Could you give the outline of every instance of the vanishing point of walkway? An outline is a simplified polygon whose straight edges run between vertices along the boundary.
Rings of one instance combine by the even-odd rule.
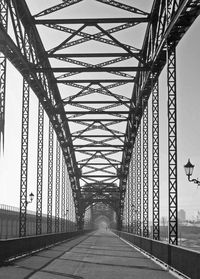
[[[138,278],[147,279],[159,279],[157,278],[167,279],[174,278],[168,271],[163,269],[158,265],[138,251],[123,241],[116,235],[109,231],[102,230],[83,236],[72,239],[29,256],[16,260],[9,265],[0,268],[0,279],[29,279],[62,279],[66,278],[73,279],[131,279]]]

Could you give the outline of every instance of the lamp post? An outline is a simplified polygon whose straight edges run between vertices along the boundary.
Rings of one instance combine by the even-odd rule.
[[[31,204],[34,198],[34,194],[31,192],[29,195],[29,200],[30,198],[29,202],[27,199],[26,203],[26,207],[30,202]]]
[[[185,172],[188,178],[189,183],[190,182],[194,182],[193,183],[197,184],[197,186],[200,186],[200,181],[197,179],[192,179],[190,178],[193,173],[194,167],[194,166],[190,161],[190,160],[189,158],[187,164],[184,165]]]

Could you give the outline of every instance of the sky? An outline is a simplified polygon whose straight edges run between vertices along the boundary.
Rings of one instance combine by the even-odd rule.
[[[199,81],[199,68],[200,54],[199,50],[200,44],[200,16],[192,26],[177,47],[177,116],[178,138],[178,208],[186,210],[187,218],[195,218],[200,207],[200,189],[194,184],[187,181],[183,166],[189,158],[195,166],[193,178],[200,178],[200,150],[199,146],[200,130],[199,126],[200,116],[200,111],[199,107],[200,103]],[[0,204],[4,204],[19,207],[20,171],[21,122],[22,78],[9,62],[8,64],[7,76],[6,105],[6,110],[5,145],[4,154],[0,156],[0,175],[1,187]],[[166,69],[164,69],[159,79],[160,97],[160,186],[161,190],[160,195],[161,216],[167,216],[168,200],[168,160],[167,137],[167,76]],[[33,92],[31,92],[30,120],[30,139],[29,162],[28,185],[28,195],[31,191],[36,195],[36,174],[37,168],[36,164],[37,160],[37,117],[38,101]],[[44,142],[44,169],[47,169],[48,139],[48,120],[45,115]],[[28,0],[27,3],[32,6],[33,14],[41,10],[44,3],[41,0],[37,1]],[[149,11],[151,6],[152,1],[138,0],[133,2],[139,8]],[[45,171],[44,176],[44,197],[47,190],[47,174]],[[46,43],[51,48],[51,38],[46,35]],[[28,209],[35,210],[35,199],[33,203],[28,205]],[[150,120],[149,131],[149,137],[151,137],[151,122]],[[44,212],[46,207],[46,199],[43,199]],[[152,183],[151,173],[149,174],[150,188]],[[77,14],[70,13],[71,17],[77,17]],[[50,0],[49,4],[54,4],[56,0]],[[149,101],[149,112],[151,109],[151,98]],[[92,0],[85,1],[92,4]],[[84,11],[80,9],[82,13],[84,17]],[[132,3],[132,0],[125,3]],[[107,11],[109,17],[109,7]]]

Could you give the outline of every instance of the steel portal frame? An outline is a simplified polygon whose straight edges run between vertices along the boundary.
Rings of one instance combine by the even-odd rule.
[[[105,201],[116,209],[120,226],[123,213],[124,201],[131,157],[140,125],[147,103],[143,106],[143,99],[148,100],[152,89],[164,66],[168,61],[169,115],[169,190],[170,242],[177,244],[177,201],[176,144],[175,65],[175,50],[177,45],[199,14],[200,4],[198,0],[154,0],[150,14],[117,1],[98,0],[99,4],[106,5],[132,13],[132,17],[87,19],[42,19],[43,17],[70,6],[78,5],[81,0],[73,0],[58,4],[43,11],[32,17],[25,1],[9,0],[1,0],[0,45],[0,51],[16,68],[22,75],[30,87],[35,93],[48,116],[56,134],[65,159],[77,216],[81,220],[88,203],[93,203],[93,199],[101,201],[103,197],[98,194],[99,189],[93,189],[93,195],[83,199],[82,190],[83,182],[87,187],[91,183],[98,184],[100,189],[104,184],[106,190],[103,195],[109,195],[107,184],[117,183],[120,199],[116,199],[114,195]],[[114,33],[132,28],[140,24],[147,24],[147,29],[141,49],[115,38]],[[70,34],[66,39],[49,51],[45,50],[36,27],[42,24],[50,29]],[[65,53],[65,49],[91,41],[120,48],[119,52],[114,51],[101,53]],[[0,134],[3,138],[4,130],[5,89],[5,61],[3,57],[3,69],[1,73],[2,84],[1,91],[1,122],[3,118]],[[88,103],[79,101],[78,99],[92,94],[99,94],[114,99],[99,103],[100,107],[96,107],[94,100]],[[58,86],[61,83],[74,88],[78,93],[62,98]],[[13,30],[14,38],[10,37],[5,27],[4,17],[7,12],[7,4]],[[69,80],[74,74],[98,72],[100,78],[81,79],[77,78]],[[115,89],[132,84],[133,89],[131,97],[115,93]],[[50,59],[76,65],[76,67],[51,67]],[[88,57],[93,58],[107,58],[107,60],[99,63],[86,62],[80,58]],[[85,127],[70,134],[70,123],[75,123]],[[103,72],[116,75],[116,80],[110,78],[106,79],[100,77]],[[98,160],[101,156],[106,162],[108,166],[95,164],[94,160]],[[113,125],[127,123],[124,131],[117,130]],[[76,160],[77,152],[85,154],[86,160]],[[23,37],[24,31],[26,31],[28,43],[28,51]],[[92,34],[86,30],[91,26],[96,29],[96,33]],[[130,65],[122,64],[133,60],[137,62]],[[77,110],[67,110],[69,105],[77,108]],[[67,24],[80,25],[78,28],[73,28]],[[114,158],[117,154],[121,155],[121,161]],[[96,129],[100,130],[101,134],[94,133]],[[24,204],[20,204],[20,209],[24,210]],[[83,119],[82,115],[91,115]],[[99,115],[104,115],[100,120]],[[87,164],[90,169],[85,169]],[[108,24],[116,25],[108,27]],[[60,76],[57,72],[63,72]],[[137,204],[141,198],[138,197]],[[62,54],[58,52],[62,49]]]

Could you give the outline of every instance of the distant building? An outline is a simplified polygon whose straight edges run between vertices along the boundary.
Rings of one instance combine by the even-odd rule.
[[[180,222],[184,222],[186,219],[186,214],[185,210],[181,209],[178,211],[178,218]]]

